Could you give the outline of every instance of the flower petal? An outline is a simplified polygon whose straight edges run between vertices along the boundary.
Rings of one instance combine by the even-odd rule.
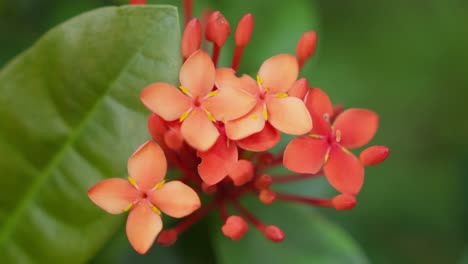
[[[229,172],[229,176],[233,182],[235,186],[241,186],[252,180],[254,176],[254,167],[251,161],[247,160],[240,160],[233,166],[232,166]]]
[[[237,145],[243,149],[256,152],[260,152],[265,151],[275,146],[280,140],[280,135],[279,131],[268,123],[266,123],[264,129],[259,132],[238,141],[237,140]]]
[[[344,112],[338,115],[333,125],[335,130],[341,132],[341,139],[340,144],[347,148],[357,148],[362,146],[368,143],[372,139],[375,134],[377,130],[378,124],[378,116],[375,112],[365,109],[352,108],[344,111]]]
[[[242,139],[259,132],[264,128],[265,124],[265,120],[263,116],[263,104],[258,103],[251,111],[242,117],[237,119],[226,122],[225,126],[227,137],[233,140],[238,140]]]
[[[309,173],[313,174],[318,172],[324,163],[327,150],[329,146],[327,141],[324,139],[316,139],[308,136],[304,136],[293,139],[287,146],[284,152],[283,165],[288,169],[297,173]]]
[[[311,133],[319,135],[329,135],[331,127],[330,124],[330,119],[333,114],[333,107],[331,102],[328,96],[325,92],[320,89],[316,88],[312,88],[307,95],[305,100],[305,104],[308,110],[311,115],[313,123],[313,127]]]
[[[161,231],[163,226],[161,216],[154,212],[151,208],[149,203],[143,202],[139,202],[130,212],[127,220],[126,227],[126,231],[128,239],[130,243],[137,252],[141,254],[145,254],[149,250],[153,244],[157,236]]]
[[[186,142],[190,145],[196,149],[200,151],[205,151],[212,147],[215,143],[220,134],[217,129],[214,125],[208,118],[206,114],[201,109],[196,109],[190,113],[190,115],[186,118],[182,124],[181,128],[181,132]]]
[[[166,174],[167,168],[167,163],[165,155],[163,151],[159,145],[152,140],[145,142],[129,159],[128,162],[128,170],[129,176],[133,178],[136,182],[138,186],[141,190],[148,190],[152,188],[157,184],[163,180]]]
[[[291,87],[288,92],[289,96],[291,96],[296,97],[300,99],[304,99],[305,96],[309,89],[308,82],[309,81],[305,78],[298,79],[300,80],[295,81]]]
[[[157,114],[167,121],[172,121],[180,118],[181,115],[191,107],[191,101],[189,97],[185,95],[175,87],[169,84],[165,83],[154,83],[147,87],[143,90],[140,97],[142,102],[148,109]]]
[[[163,140],[163,137],[167,130],[166,122],[160,117],[156,114],[152,113],[148,119],[148,130],[150,134],[153,138],[154,139],[160,142]]]
[[[118,178],[109,178],[111,179],[106,179],[98,183],[88,190],[88,194],[89,198],[98,206],[107,212],[113,214],[118,214],[123,212],[137,199],[138,191],[126,180]]]
[[[213,63],[210,57],[205,51],[199,50],[190,56],[182,66],[180,70],[180,74],[179,77],[181,85],[185,87],[190,93],[194,97],[203,97],[211,91],[214,85],[215,77],[215,68]]]
[[[269,116],[268,121],[276,128],[282,132],[293,135],[299,135],[304,134],[308,132],[312,129],[312,120],[309,113],[306,108],[303,101],[298,98],[294,97],[287,97],[283,98],[274,98],[270,99],[267,103],[267,107]]]
[[[253,78],[248,75],[245,74],[240,77],[240,78],[242,82],[242,89],[246,91],[250,94],[254,96],[256,96],[260,91],[259,87],[257,83]]]
[[[195,191],[191,188],[183,183],[179,181],[172,181],[165,184],[159,189],[157,189],[151,193],[149,198],[153,204],[163,212],[168,215],[172,217],[179,218],[189,215],[200,207],[201,203],[199,198]]]
[[[218,139],[215,145],[206,152],[200,152],[199,155],[202,161],[198,166],[198,172],[203,181],[208,185],[212,185],[216,184],[222,180],[227,176],[230,169],[238,160],[238,152],[236,144],[233,142],[228,142],[228,141],[225,135],[221,135]]]
[[[287,92],[298,77],[299,69],[298,63],[296,57],[289,54],[281,54],[272,57],[266,60],[262,65],[259,70],[258,75],[262,80],[264,89],[269,89],[270,92],[274,94]]]
[[[212,114],[218,120],[223,122],[235,119],[240,117],[248,113],[256,105],[257,99],[250,95],[246,92],[240,89],[232,87],[226,86],[219,90],[219,92],[214,96],[209,98],[204,101],[202,106]]]
[[[330,184],[340,192],[348,194],[357,194],[360,190],[363,184],[364,178],[364,167],[360,162],[358,158],[338,144],[334,144],[331,149],[329,154],[329,158],[324,167],[324,173]]]

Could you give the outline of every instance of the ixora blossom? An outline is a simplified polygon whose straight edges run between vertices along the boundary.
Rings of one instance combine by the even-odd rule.
[[[89,190],[89,197],[100,207],[112,214],[130,211],[127,222],[127,234],[130,242],[139,253],[147,252],[156,238],[160,245],[169,246],[176,242],[180,235],[211,212],[217,211],[223,223],[219,231],[232,240],[241,240],[252,226],[272,242],[281,242],[287,235],[280,227],[265,223],[241,204],[241,198],[247,195],[256,196],[261,203],[268,205],[280,201],[346,210],[352,209],[357,203],[357,196],[363,184],[365,166],[378,165],[388,157],[389,149],[384,146],[372,146],[361,152],[358,158],[349,151],[370,142],[377,130],[379,115],[369,110],[356,108],[346,109],[341,105],[333,106],[325,92],[317,88],[310,88],[307,79],[299,77],[301,68],[315,53],[317,34],[313,31],[306,32],[299,38],[295,55],[279,54],[266,59],[259,69],[255,78],[239,73],[241,57],[252,36],[254,21],[253,14],[246,14],[237,25],[234,38],[235,47],[230,67],[218,67],[218,59],[231,31],[229,22],[220,11],[205,11],[203,19],[192,18],[192,1],[184,0],[185,28],[180,49],[183,59],[177,86],[161,82],[152,84],[143,89],[140,100],[151,112],[148,122],[148,130],[153,139],[147,142],[131,156],[128,163],[129,179],[107,179],[97,184]],[[279,184],[301,181],[324,176],[339,193],[331,197],[322,198],[280,192],[276,188]],[[176,218],[186,217],[175,225],[162,229],[161,212]],[[166,157],[169,168],[180,171],[179,177],[165,184]],[[295,136],[284,149],[272,150],[280,141],[281,133]],[[272,169],[281,165],[298,174],[272,174]],[[144,4],[145,1],[131,1],[132,4]],[[204,48],[211,45],[211,56]],[[202,205],[198,195],[204,196]]]
[[[128,162],[128,180],[117,178],[112,178],[101,181],[91,188],[88,192],[90,199],[97,205],[109,213],[113,214],[117,214],[129,211],[126,228],[127,235],[130,242],[137,252],[143,254],[147,252],[162,229],[161,211],[172,217],[179,218],[189,215],[200,207],[200,201],[198,196],[194,190],[180,181],[165,182],[164,179],[167,168],[166,159],[163,151],[155,141],[148,141],[139,148],[130,158]]]

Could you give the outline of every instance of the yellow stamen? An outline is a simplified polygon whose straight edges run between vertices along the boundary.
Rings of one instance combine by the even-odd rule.
[[[210,121],[215,122],[217,121],[214,117],[210,112],[205,110],[206,113],[208,118],[209,118]]]
[[[155,206],[151,206],[151,209],[156,213],[159,215],[161,215],[161,211],[156,207]]]
[[[154,190],[162,188],[166,182],[167,181],[163,180],[162,181],[155,185],[156,186],[152,189],[156,189]]]
[[[324,161],[327,162],[329,158],[330,154],[330,148],[328,148],[326,153],[325,156]]]
[[[124,211],[127,212],[132,208],[134,204],[132,203],[130,204],[126,207]]]
[[[132,185],[136,188],[138,188],[138,186],[136,180],[130,176],[128,176],[127,180],[128,178],[128,180],[131,184]]]
[[[183,86],[179,86],[179,88],[184,94],[189,95],[190,95],[190,94],[189,90],[185,87]]]
[[[336,132],[336,142],[338,142],[338,144],[341,140],[341,132],[342,131],[338,130]]]
[[[262,85],[263,83],[263,79],[258,75],[257,74],[256,78],[258,85]]]
[[[288,94],[286,93],[279,93],[275,95],[277,98],[283,98],[288,97]]]
[[[264,89],[267,93],[271,90],[270,89],[269,87],[265,87]]]
[[[322,136],[317,134],[309,134],[309,136],[313,138],[320,139],[322,138]]]
[[[263,116],[265,120],[268,120],[268,112],[266,108],[264,108],[263,111]]]
[[[352,154],[349,150],[344,147],[341,146],[342,151],[343,151],[348,154]]]
[[[254,114],[251,116],[253,120],[257,120],[258,118],[257,114]]]
[[[179,122],[183,122],[189,115],[191,112],[191,110],[187,110],[189,111],[184,112],[179,119]]]
[[[214,90],[216,91],[212,91],[208,93],[208,97],[210,97],[214,96],[219,93],[219,90]]]

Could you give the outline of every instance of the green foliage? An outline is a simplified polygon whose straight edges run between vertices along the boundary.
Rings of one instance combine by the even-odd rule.
[[[51,30],[32,47],[14,60],[0,72],[0,170],[2,174],[2,191],[0,195],[0,263],[83,263],[96,253],[115,231],[122,218],[105,214],[90,202],[86,194],[88,188],[105,177],[120,177],[126,175],[126,160],[137,147],[147,139],[146,124],[147,113],[139,103],[139,93],[144,86],[155,81],[175,82],[180,64],[179,49],[180,38],[177,9],[167,6],[131,7],[126,6],[99,9],[73,19]]]

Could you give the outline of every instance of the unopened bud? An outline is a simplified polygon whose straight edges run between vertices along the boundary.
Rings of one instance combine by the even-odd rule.
[[[161,232],[157,240],[158,243],[163,246],[170,246],[174,244],[177,240],[178,236],[178,234],[175,230],[169,229]]]
[[[254,22],[253,15],[249,13],[243,17],[242,18],[239,22],[236,29],[235,36],[235,40],[236,46],[243,47],[245,47],[250,41],[252,35],[254,24]]]
[[[341,194],[336,196],[332,199],[332,203],[336,210],[350,210],[356,206],[357,201],[355,197],[355,196],[348,194]]]
[[[279,228],[277,226],[271,225],[269,226],[267,226],[264,230],[265,237],[270,240],[276,243],[281,241],[284,240],[285,236],[283,231]]]
[[[276,193],[271,190],[267,189],[263,189],[265,190],[261,190],[259,196],[260,201],[265,204],[268,205],[274,202],[276,198]]]
[[[232,180],[235,186],[240,186],[252,180],[254,176],[254,169],[253,165],[250,161],[246,160],[240,160],[230,169],[229,174],[229,176]]]
[[[217,191],[217,186],[215,185],[209,185],[204,182],[202,182],[201,187],[202,187],[202,191],[207,194],[211,194]]]
[[[223,15],[219,11],[215,11],[210,15],[208,19],[205,33],[205,37],[208,41],[213,42],[219,47],[222,47],[226,41],[228,36],[230,33],[230,27],[229,23]]]
[[[179,150],[182,148],[183,144],[183,139],[182,135],[180,131],[175,129],[169,129],[164,135],[164,141],[165,143],[170,149],[175,150]]]
[[[130,5],[144,5],[146,4],[146,0],[130,0]]]
[[[200,21],[195,18],[191,20],[190,21],[186,26],[183,34],[181,46],[181,50],[183,58],[186,59],[196,51],[200,49],[202,38],[202,30]]]
[[[359,157],[362,164],[365,166],[377,165],[386,160],[390,153],[390,151],[388,147],[384,146],[372,146],[368,148],[367,148],[361,152]]]
[[[163,137],[167,130],[166,123],[163,119],[156,114],[152,113],[148,119],[148,129],[150,134],[153,138],[154,139],[161,142],[163,139]]]
[[[260,190],[267,189],[270,187],[273,181],[272,177],[266,174],[262,174],[264,175],[260,175],[255,181],[255,187]]]
[[[248,225],[243,218],[234,215],[228,217],[225,223],[222,227],[222,231],[224,235],[232,239],[233,240],[238,240],[242,238],[244,234],[248,231]]]
[[[296,49],[296,54],[300,62],[304,62],[305,61],[314,54],[316,46],[317,39],[317,35],[315,31],[310,31],[305,33],[304,33],[299,40]]]
[[[308,90],[308,81],[306,78],[302,78],[298,80],[297,80],[290,89],[289,88],[288,95],[291,96],[296,97],[303,100]]]

